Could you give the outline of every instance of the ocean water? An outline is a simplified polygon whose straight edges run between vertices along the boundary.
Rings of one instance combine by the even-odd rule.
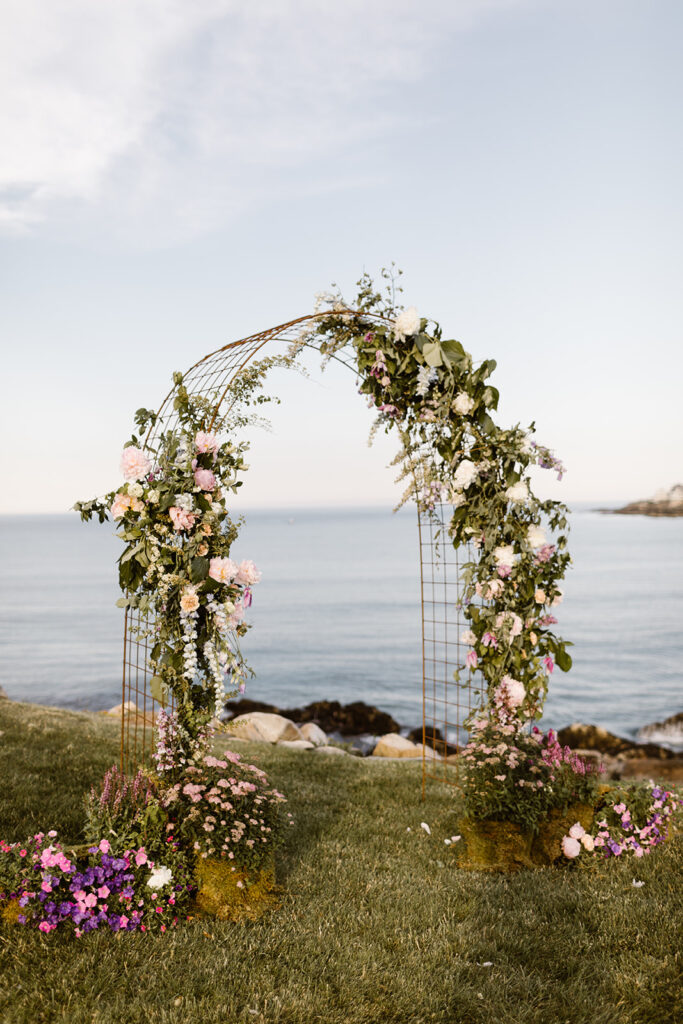
[[[248,687],[248,696],[284,706],[301,705],[317,699],[364,700],[392,713],[403,726],[421,722],[421,632],[418,549],[415,510],[409,508],[396,515],[382,509],[250,511],[233,553],[236,558],[253,558],[263,573],[248,619],[254,624],[242,648],[256,674]],[[578,720],[593,722],[625,736],[634,736],[640,727],[683,709],[683,519],[607,516],[586,509],[573,512],[570,548],[574,564],[565,582],[565,600],[559,611],[559,633],[573,642],[574,668],[566,675],[555,669],[543,724],[556,727]],[[73,516],[0,516],[0,683],[13,699],[84,709],[103,709],[120,702],[122,612],[114,606],[118,594],[115,563],[120,547],[110,525],[83,524]]]

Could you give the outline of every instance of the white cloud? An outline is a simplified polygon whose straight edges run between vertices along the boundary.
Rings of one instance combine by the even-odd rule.
[[[324,187],[319,162],[335,154],[356,154],[336,176],[338,186],[373,178],[377,169],[362,166],[361,149],[396,126],[401,114],[395,91],[425,74],[430,56],[451,32],[465,29],[489,10],[512,5],[519,0],[401,0],[191,0],[3,0],[4,29],[0,43],[0,131],[4,153],[0,175],[0,230],[23,231],[54,214],[65,202],[77,210],[115,210],[116,220],[144,221],[159,231],[169,214],[189,232],[221,222],[265,195]],[[305,182],[296,173],[305,165]]]

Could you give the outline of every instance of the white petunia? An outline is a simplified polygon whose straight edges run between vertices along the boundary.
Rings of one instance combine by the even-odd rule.
[[[414,336],[420,329],[421,321],[415,306],[411,306],[401,312],[396,319],[394,325],[394,332],[395,336],[398,341],[405,341],[407,337]]]
[[[527,528],[527,541],[532,549],[540,548],[546,544],[546,536],[544,530],[539,526],[533,524]]]
[[[473,462],[467,459],[463,459],[458,465],[452,481],[453,487],[457,490],[463,490],[468,488],[478,477],[478,469]]]
[[[147,883],[148,887],[155,889],[159,889],[171,882],[172,878],[172,873],[170,868],[160,865],[154,868]]]
[[[524,481],[520,480],[506,490],[505,495],[508,500],[516,502],[522,502],[527,500],[529,496],[528,484]]]
[[[474,409],[475,401],[465,392],[460,392],[455,399],[452,406],[455,412],[461,415],[467,415]]]

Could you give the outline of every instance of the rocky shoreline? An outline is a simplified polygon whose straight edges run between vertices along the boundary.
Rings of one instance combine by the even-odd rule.
[[[598,509],[603,513],[625,515],[645,515],[655,517],[678,517],[683,516],[683,484],[678,484],[667,491],[663,490],[657,493],[653,498],[635,501],[619,509]]]
[[[302,749],[318,749],[346,739],[348,752],[357,756],[415,758],[454,762],[459,754],[458,746],[446,742],[439,730],[431,730],[423,736],[422,726],[404,730],[390,715],[362,702],[343,705],[336,701],[318,701],[301,708],[280,708],[274,705],[242,698],[228,705],[224,719],[228,729],[236,738],[264,740]],[[683,711],[662,722],[653,723],[639,731],[645,742],[630,741],[595,725],[575,723],[558,731],[558,741],[601,769],[605,779],[648,778],[653,775],[675,782],[683,782],[683,753],[665,745],[647,740],[648,733],[674,736],[683,723]]]

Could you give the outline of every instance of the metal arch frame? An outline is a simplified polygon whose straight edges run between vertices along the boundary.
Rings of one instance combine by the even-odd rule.
[[[459,639],[464,623],[461,616],[459,587],[461,559],[453,549],[447,534],[449,507],[442,505],[429,512],[416,500],[419,545],[422,628],[422,792],[424,797],[427,778],[457,786],[457,776],[454,752],[459,748],[463,735],[463,722],[472,709],[471,676],[465,683],[455,682],[452,673],[463,665],[465,647]],[[120,757],[122,771],[128,771],[151,753],[156,702],[149,691],[148,640],[138,634],[150,627],[149,619],[127,608],[124,619],[121,740]],[[231,384],[257,353],[273,340],[285,340],[318,350],[318,346],[301,338],[307,324],[330,317],[330,311],[306,315],[230,343],[202,357],[183,375],[183,383],[191,395],[219,395],[208,429],[212,429]],[[149,446],[174,420],[173,399],[175,387],[166,395],[159,408],[155,422],[146,435],[144,445]],[[384,316],[347,309],[334,312],[339,316],[359,316],[381,322],[391,322]],[[333,356],[355,374],[358,368],[338,356]],[[427,752],[432,749],[442,753],[438,759]]]

